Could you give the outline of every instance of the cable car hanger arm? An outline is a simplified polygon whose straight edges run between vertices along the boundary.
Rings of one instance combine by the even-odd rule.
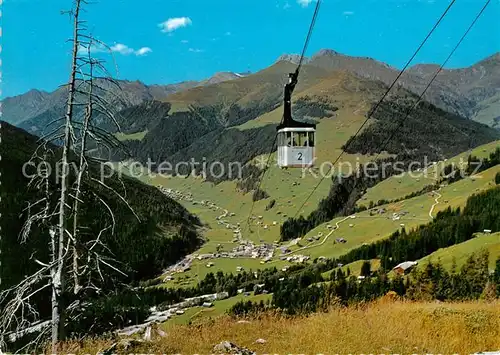
[[[290,124],[293,120],[291,113],[291,97],[296,85],[298,81],[298,77],[308,46],[315,24],[318,14],[321,2],[321,0],[317,0],[317,2],[312,20],[311,21],[304,45],[300,59],[297,67],[294,73],[289,73],[289,82],[285,85],[284,94],[284,111],[283,122],[285,125]]]
[[[294,73],[290,73],[289,76],[289,80],[284,89],[284,115],[283,119],[285,124],[290,122],[294,119],[292,119],[291,108],[291,97],[294,89],[297,83],[298,73],[298,67],[297,69]]]

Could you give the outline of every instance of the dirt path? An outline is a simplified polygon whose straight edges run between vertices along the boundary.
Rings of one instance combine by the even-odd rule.
[[[429,216],[432,220],[434,218],[432,214],[434,209],[437,204],[439,204],[439,199],[443,196],[439,193],[437,192],[441,189],[432,192],[438,195],[434,200],[435,202],[431,207],[429,211]]]
[[[332,233],[338,229],[339,229],[341,223],[352,218],[349,216],[335,223],[336,227],[329,232],[321,242],[317,244],[311,245],[312,242],[309,244],[305,246],[290,252],[282,255],[283,256],[287,256],[296,253],[296,252],[312,248],[318,247],[324,244],[328,239]]]

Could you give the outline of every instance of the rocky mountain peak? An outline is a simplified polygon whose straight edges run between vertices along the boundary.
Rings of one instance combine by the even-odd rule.
[[[283,54],[278,58],[277,62],[282,61],[287,61],[297,65],[299,64],[301,56],[298,54]],[[306,64],[310,61],[309,58],[305,57],[303,61],[303,64]]]
[[[342,54],[331,49],[322,49],[316,53],[312,56],[313,59],[316,58],[324,56],[333,56],[342,55]]]

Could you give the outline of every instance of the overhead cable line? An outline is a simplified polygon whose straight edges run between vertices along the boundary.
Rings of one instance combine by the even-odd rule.
[[[417,107],[420,102],[421,102],[423,97],[433,82],[449,61],[479,19],[484,12],[491,1],[492,0],[487,0],[485,4],[482,8],[466,31],[457,43],[451,52],[445,60],[434,74],[430,81],[424,89],[413,106],[408,110],[404,118],[400,120],[399,124],[386,141],[380,150],[375,159],[376,161],[380,155],[385,149],[394,136],[397,132],[402,126],[404,122],[409,116]],[[469,140],[469,150],[472,149],[471,143]],[[460,132],[466,136],[466,134],[457,128]]]
[[[295,78],[297,78],[303,63],[308,46],[313,32],[321,4],[321,0],[317,0],[314,12],[304,44],[300,59],[294,74]],[[277,139],[277,135],[275,135],[271,150],[269,154],[262,175],[259,180],[256,192],[260,190],[265,174],[269,166],[273,152],[274,152]],[[247,218],[247,228],[250,229],[250,218],[251,218],[255,203],[255,201],[252,197],[252,203],[251,208],[249,214]],[[283,115],[280,124],[283,122]]]
[[[330,172],[343,155],[347,150],[349,146],[354,140],[364,127],[385,99],[389,93],[414,59],[437,28],[441,23],[444,18],[447,14],[456,1],[457,0],[452,0],[451,2],[419,46],[392,83],[381,98],[377,103],[370,111],[367,116],[365,120],[356,132],[348,141],[339,155],[331,165],[330,169],[328,170],[327,174],[323,175],[319,182],[313,189],[299,208],[295,214],[293,218],[295,218],[299,213],[317,189],[324,179]]]
[[[308,33],[304,44],[303,50],[301,54],[300,60],[296,71],[299,72],[304,60],[305,56],[305,54],[307,50],[313,30],[315,26],[316,21],[321,3],[321,0],[317,0],[316,6],[315,9]]]

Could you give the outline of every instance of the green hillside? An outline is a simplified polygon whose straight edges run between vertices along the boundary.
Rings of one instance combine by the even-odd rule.
[[[479,112],[475,115],[474,119],[479,122],[489,125],[496,128],[500,128],[500,114],[499,116],[500,108],[500,94],[496,94],[496,95],[482,101],[478,104]]]
[[[378,82],[360,78],[346,72],[310,72],[311,79],[297,89],[294,99],[294,111],[297,117],[317,120],[317,167],[308,172],[300,169],[281,170],[274,165],[275,153],[271,154],[271,163],[260,186],[270,197],[253,202],[253,185],[243,191],[240,179],[232,180],[226,175],[216,182],[192,177],[166,177],[156,173],[142,180],[155,186],[162,186],[178,192],[178,201],[190,211],[198,216],[207,227],[203,234],[207,242],[195,254],[215,253],[217,249],[229,253],[240,244],[234,240],[233,226],[238,225],[243,239],[258,245],[265,243],[275,243],[280,240],[282,225],[291,217],[308,214],[316,210],[320,201],[329,194],[332,184],[330,176],[324,179],[300,211],[298,209],[329,168],[328,164],[340,154],[344,145],[357,130],[375,101],[383,93],[384,85]],[[281,120],[282,110],[278,95],[282,89],[281,85],[275,87],[277,107],[264,113],[258,111],[264,106],[255,107],[255,118],[229,128],[221,128],[218,113],[227,103],[221,98],[227,93],[233,102],[245,103],[245,109],[250,109],[252,102],[243,98],[261,93],[262,85],[285,69],[285,63],[278,64],[252,76],[182,92],[168,97],[172,109],[162,124],[165,128],[152,130],[133,148],[145,153],[157,151],[174,163],[190,159],[222,162],[226,166],[231,162],[251,163],[262,169],[268,158],[275,132],[275,125]],[[280,259],[303,255],[313,260],[320,257],[338,257],[364,244],[382,240],[401,228],[411,229],[430,222],[437,212],[451,206],[461,206],[475,192],[490,188],[497,168],[482,172],[484,179],[459,181],[439,191],[441,197],[436,204],[437,194],[425,194],[402,201],[378,206],[386,211],[382,216],[371,210],[355,213],[352,220],[341,216],[320,224],[296,243],[284,242],[278,246],[287,246],[290,252],[284,256],[277,248],[271,261],[265,262],[260,258],[245,258],[200,260],[194,259],[187,271],[171,274],[172,279],[163,286],[176,288],[194,285],[211,272],[236,272],[237,267],[253,270],[294,265],[296,262]],[[454,116],[424,104],[419,114],[413,117],[411,126],[420,130],[412,144],[412,156],[421,159],[423,155],[442,156],[452,162],[465,155],[470,142],[464,139],[462,130],[470,131],[471,141],[478,145],[495,139],[497,132],[473,122]],[[398,199],[423,188],[429,182],[403,179],[401,185],[393,177],[370,188],[357,204],[366,205],[379,195],[387,194]],[[394,128],[380,126],[380,122],[387,122],[386,114],[399,118],[415,97],[400,90],[368,127],[374,140],[384,139],[375,132]],[[372,161],[376,156],[364,150],[357,153],[344,155],[340,163],[332,170],[336,173]],[[168,121],[176,115],[189,115],[191,123],[198,121],[181,145],[172,143],[179,138],[169,137],[178,129],[186,133],[187,126]],[[479,147],[473,152],[479,157],[497,147],[495,141]],[[208,115],[197,117],[191,105],[199,105]],[[209,131],[196,138],[198,125],[204,125]],[[440,122],[437,129],[426,128],[428,121]],[[229,211],[220,225],[218,218],[225,210]],[[399,134],[395,139],[396,144],[405,144]],[[201,201],[216,205],[218,209],[202,205]],[[431,150],[421,148],[429,145],[427,140],[434,142]],[[346,243],[334,242],[339,238],[345,238]],[[379,158],[395,156],[382,153]]]
[[[353,218],[339,217],[320,225],[307,234],[295,245],[289,246],[290,253],[285,256],[302,255],[310,256],[310,260],[321,257],[338,257],[366,243],[372,243],[388,237],[403,226],[407,230],[429,223],[437,213],[450,207],[454,208],[464,206],[467,198],[476,193],[487,190],[495,186],[494,177],[500,170],[499,165],[480,173],[475,179],[467,178],[441,188],[437,193],[428,193],[395,203],[378,206],[377,208],[353,214]],[[235,214],[224,219],[234,224],[240,223],[244,238],[249,239],[258,244],[262,242],[273,243],[279,239],[280,225],[296,212],[298,206],[309,193],[311,184],[316,180],[301,178],[299,170],[289,170],[283,182],[272,185],[274,181],[279,181],[274,174],[283,174],[283,171],[271,169],[262,184],[263,188],[273,194],[277,204],[271,209],[266,211],[270,198],[255,202],[252,215],[263,217],[259,226],[252,220],[251,229],[247,228],[247,220],[252,204],[251,192],[242,196],[237,190],[235,182],[227,181],[216,185],[199,179],[164,178],[156,176],[150,182],[193,194],[196,201],[207,200]],[[281,254],[278,250],[274,259],[266,263],[261,263],[261,259],[229,259],[213,260],[214,265],[210,268],[206,267],[207,261],[194,261],[189,271],[175,275],[173,281],[166,283],[176,287],[190,285],[203,278],[208,272],[235,272],[238,265],[253,270],[276,266],[278,269],[294,263],[278,260]],[[213,252],[218,244],[223,244],[223,250],[228,251],[235,247],[231,230],[217,224],[216,217],[223,213],[181,199],[182,204],[192,212],[198,215],[209,228],[205,233],[207,242],[198,253]],[[325,182],[323,190],[319,190],[304,209],[306,213],[313,210],[321,195],[328,192],[329,185]],[[338,238],[345,238],[346,243],[334,242]],[[379,214],[377,210],[384,210],[384,214]],[[290,243],[279,243],[284,246]]]
[[[134,140],[142,140],[147,133],[147,130],[145,131],[129,134],[121,133],[117,133],[116,136],[117,139],[121,141]]]
[[[175,106],[177,110],[186,109],[190,105],[205,106],[220,103],[231,105],[237,105],[243,108],[254,106],[260,102],[265,101],[273,101],[277,103],[281,102],[283,91],[283,87],[287,79],[287,75],[295,70],[296,66],[289,62],[281,61],[254,74],[242,78],[203,87],[199,87],[169,95],[165,100]],[[321,68],[305,65],[301,72],[301,77],[296,90],[299,92],[312,85],[318,82],[328,75],[329,71]]]
[[[464,152],[454,157],[444,160],[439,161],[434,165],[432,161],[427,162],[432,165],[428,167],[412,173],[404,173],[396,176],[392,176],[373,187],[368,189],[358,203],[358,205],[368,206],[371,202],[376,203],[381,200],[391,201],[402,198],[416,192],[420,191],[426,187],[434,184],[442,175],[443,170],[446,166],[451,164],[457,167],[463,167],[467,162],[469,155],[475,156],[482,159],[487,157],[498,148],[500,147],[500,141],[497,140],[477,147],[469,151]]]
[[[281,61],[270,67],[249,76],[179,92],[168,96],[164,103],[148,102],[121,112],[127,135],[148,131],[140,140],[128,140],[126,144],[133,158],[144,163],[149,159],[155,162],[167,161],[174,166],[194,158],[198,161],[245,164],[254,157],[272,152],[276,125],[281,121],[283,85],[288,72],[293,69],[293,64]],[[301,73],[299,83],[294,93],[293,108],[294,117],[299,120],[315,120],[318,125],[318,133],[316,154],[318,164],[333,161],[341,152],[345,144],[357,131],[373,106],[386,90],[386,86],[380,82],[360,77],[350,72],[329,70],[306,64]],[[406,159],[413,158],[421,159],[425,154],[430,160],[439,157],[449,158],[467,149],[471,143],[475,146],[498,139],[498,132],[490,128],[448,113],[428,104],[421,104],[405,125],[404,129],[413,133],[403,132],[394,137],[387,149],[393,155],[398,154]],[[379,153],[376,149],[396,128],[397,123],[416,99],[415,95],[399,88],[377,112],[374,118],[357,139],[353,140],[344,159],[349,161],[350,157]],[[388,155],[381,151],[381,158]],[[227,174],[222,179],[231,179]]]
[[[308,244],[307,248],[297,252],[309,254],[312,258],[322,256],[329,257],[340,256],[365,243],[372,243],[388,236],[402,227],[408,230],[430,222],[437,213],[450,207],[454,208],[463,207],[470,196],[476,193],[490,189],[495,186],[494,177],[500,170],[500,164],[481,173],[476,179],[465,179],[444,187],[438,191],[439,195],[435,193],[430,193],[394,203],[379,206],[371,210],[354,214],[352,218],[340,217],[319,226],[307,234],[303,240],[322,233],[323,237],[321,243],[315,242]],[[337,238],[345,238],[347,243],[332,243]],[[339,228],[334,230],[327,228],[329,224],[332,227],[339,223]],[[386,211],[380,215],[377,211]],[[437,203],[434,201],[439,197]]]
[[[198,248],[202,241],[199,233],[200,221],[177,202],[167,197],[155,188],[125,176],[120,180],[113,176],[102,181],[124,197],[130,208],[114,192],[85,178],[84,183],[87,188],[81,196],[80,220],[81,232],[79,236],[79,242],[86,246],[99,235],[101,244],[96,245],[94,251],[100,253],[103,259],[116,264],[124,274],[120,274],[110,269],[91,268],[89,279],[101,286],[100,294],[96,295],[91,291],[85,294],[92,300],[137,284],[141,280],[146,280],[157,276],[167,267]],[[48,223],[33,225],[31,232],[26,241],[21,240],[21,230],[28,217],[27,202],[33,203],[46,195],[34,184],[28,186],[29,179],[23,173],[23,166],[33,154],[38,144],[37,138],[2,121],[2,142],[0,148],[2,175],[2,183],[0,188],[2,237],[0,241],[2,267],[0,271],[1,283],[0,291],[6,290],[38,270],[40,266],[33,259],[43,262],[50,260],[48,244]],[[31,299],[32,305],[42,320],[50,318],[50,289],[48,288]],[[116,320],[108,320],[104,323],[98,317],[91,316],[90,323],[98,322],[96,326],[110,327]],[[70,325],[71,329],[81,333],[87,319],[81,319],[76,323]],[[108,310],[114,310],[123,317],[127,311],[125,308],[115,309],[116,305],[107,304]],[[68,290],[64,290],[65,300],[72,302],[74,296]],[[49,189],[57,196],[57,185],[50,180]],[[7,300],[2,294],[0,306],[4,307]],[[31,214],[38,211],[36,205],[31,207]],[[52,146],[55,154],[59,154],[57,148]],[[91,314],[92,306],[85,310]],[[113,211],[114,217],[110,215],[108,208]],[[97,169],[91,162],[90,169]]]
[[[236,181],[229,181],[213,184],[199,179],[154,177],[149,183],[163,186],[192,194],[198,201],[205,200],[215,203],[236,215],[226,218],[232,223],[239,223],[245,231],[245,237],[257,243],[264,241],[271,243],[279,239],[281,224],[296,213],[307,214],[313,211],[321,199],[329,192],[331,179],[324,179],[301,212],[296,210],[309,194],[311,188],[320,180],[315,176],[321,172],[318,168],[309,173],[294,169],[287,171],[281,170],[272,165],[267,172],[260,188],[268,193],[271,197],[254,203],[251,193],[240,192]],[[334,160],[340,153],[343,145],[354,133],[364,120],[364,116],[383,86],[367,80],[357,78],[345,72],[332,74],[327,78],[299,92],[295,98],[296,105],[302,99],[335,107],[335,111],[328,112],[330,118],[318,118],[317,147],[318,164]],[[238,126],[227,130],[210,133],[172,157],[180,162],[187,157],[208,157],[208,161],[220,159],[224,162],[237,161],[245,161],[255,155],[265,153],[273,135],[273,125],[281,120],[281,107]],[[202,220],[210,226],[207,235],[219,242],[228,242],[225,230],[217,225],[214,212],[182,200],[187,208],[199,215]],[[419,206],[411,209],[415,218],[406,222],[410,226],[417,225],[429,220],[429,210],[434,203],[434,198],[424,197],[414,202],[410,200],[409,205]],[[399,227],[400,223],[373,222],[367,218],[367,226],[364,221],[355,229],[361,234],[368,230],[379,229],[379,236],[363,237],[361,243],[389,234]],[[342,161],[353,166],[357,163],[365,163],[374,158],[369,156],[345,154]],[[262,216],[261,225],[252,227],[248,230],[246,221],[251,209],[254,216]],[[326,249],[319,247],[310,248],[314,256],[338,255],[342,250],[332,254]],[[490,140],[497,134],[485,128],[481,128],[486,135],[478,135],[475,141]],[[458,153],[468,145],[451,147],[444,141],[440,150]],[[421,187],[411,180],[406,190],[399,191],[397,196],[406,195]],[[192,99],[196,91],[212,89],[210,87],[179,94]],[[426,110],[427,115],[443,115],[442,110]],[[306,239],[325,228],[326,223],[307,235]],[[255,165],[261,160],[267,161],[267,155],[263,155],[252,160]],[[456,117],[452,117],[447,124],[453,126],[454,122],[465,124]],[[273,209],[266,209],[271,199],[276,201]],[[236,80],[223,85],[234,85],[240,81]],[[480,149],[489,149],[495,145],[490,144]],[[204,247],[209,250],[213,249],[209,243]],[[323,174],[329,169],[327,165],[323,167]],[[464,193],[464,200],[470,194]],[[244,85],[249,85],[249,77]],[[272,154],[271,163],[276,157]],[[376,191],[379,187],[375,186],[372,190]],[[446,133],[449,137],[449,126]],[[348,247],[356,246],[355,242]]]
[[[464,265],[470,255],[487,249],[489,253],[489,269],[494,270],[496,261],[500,256],[500,233],[495,233],[489,234],[479,233],[472,239],[467,241],[447,248],[441,249],[419,260],[419,268],[424,267],[426,263],[430,261],[434,263],[438,261],[447,269],[451,269],[454,261],[457,270]]]
[[[146,281],[161,302],[174,302],[186,297],[230,289],[232,298],[217,302],[212,310],[192,307],[181,316],[170,319],[169,324],[180,324],[220,315],[237,302],[251,299],[241,295],[236,296],[236,285],[252,291],[257,282],[265,282],[266,288],[280,290],[278,284],[288,270],[304,276],[300,284],[278,294],[277,300],[291,290],[307,298],[302,286],[324,281],[336,266],[335,260],[346,260],[343,270],[357,277],[364,259],[372,260],[372,271],[387,263],[387,256],[380,258],[379,244],[395,249],[400,248],[420,257],[433,250],[434,242],[416,251],[410,246],[399,244],[397,236],[409,232],[414,239],[424,239],[422,230],[443,232],[447,222],[454,228],[468,217],[456,217],[449,209],[465,206],[471,196],[493,188],[495,176],[500,172],[498,162],[471,177],[437,186],[435,177],[414,178],[409,174],[384,180],[363,175],[337,179],[337,173],[353,173],[360,167],[378,158],[390,163],[432,160],[441,162],[432,166],[438,177],[448,163],[457,163],[471,154],[480,158],[486,157],[498,147],[498,131],[444,111],[424,102],[395,136],[391,136],[416,96],[401,88],[389,98],[350,146],[346,146],[386,88],[382,82],[360,77],[351,73],[305,65],[293,101],[294,118],[317,122],[316,165],[313,169],[280,169],[275,165],[276,155],[273,145],[276,126],[281,121],[283,81],[294,66],[286,62],[279,62],[271,67],[249,76],[179,92],[159,101],[146,101],[121,111],[120,116],[126,128],[115,136],[124,143],[130,154],[116,154],[115,167],[126,175],[133,161],[169,162],[171,166],[191,161],[222,164],[226,170],[231,163],[238,163],[236,170],[216,177],[183,176],[194,171],[187,165],[175,176],[165,176],[153,166],[152,171],[135,166],[133,172],[141,181],[126,177],[121,182],[113,178],[108,181],[114,188],[126,191],[131,204],[141,219],[139,223],[111,194],[104,199],[119,210],[116,233],[104,238],[118,260],[124,263],[131,275],[125,282]],[[23,216],[21,200],[37,197],[36,192],[25,192],[27,181],[15,173],[34,149],[34,140],[11,128],[13,133],[1,153],[13,171],[6,178],[8,189],[1,196],[15,207],[2,213],[7,224],[1,228],[11,233],[2,242],[9,253],[2,258],[12,283],[19,279],[21,272],[31,271],[28,249],[42,249],[43,238],[35,239],[34,244],[18,247],[16,242]],[[85,217],[90,226],[90,235],[98,233],[108,219],[94,198],[87,196]],[[20,248],[25,254],[18,262],[23,266],[15,270],[15,251]],[[461,258],[466,248],[457,247],[448,254]],[[332,170],[330,165],[346,148],[347,152]],[[143,308],[154,305],[153,296],[144,300]],[[487,223],[474,214],[475,226]],[[472,227],[468,226],[460,237],[468,238]],[[383,152],[379,149],[390,136],[391,142]],[[451,245],[441,237],[438,245]],[[405,255],[397,254],[395,260],[404,260]],[[496,251],[495,241],[490,241],[491,250]],[[202,223],[203,241],[198,235]],[[199,167],[193,172],[200,173],[203,169]],[[266,273],[253,275],[256,270]]]
[[[499,132],[494,130],[487,126],[446,112],[426,102],[420,102],[417,109],[412,109],[417,100],[417,95],[407,95],[398,97],[391,101],[382,103],[374,115],[375,121],[356,137],[347,148],[349,153],[376,154],[385,151],[391,154],[397,154],[403,156],[417,157],[423,155],[432,161],[442,160],[482,144],[486,144],[499,138]]]

